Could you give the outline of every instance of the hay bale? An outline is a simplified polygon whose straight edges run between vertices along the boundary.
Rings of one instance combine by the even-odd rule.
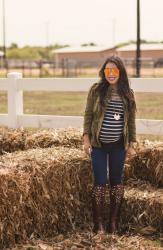
[[[36,148],[40,147],[41,148],[45,148],[53,146],[63,146],[70,147],[81,148],[82,144],[82,130],[80,129],[70,128],[68,129],[55,129],[43,130],[39,130],[34,133],[30,134],[32,135],[27,136],[25,143],[25,149]]]
[[[84,156],[82,151],[75,149],[63,148],[34,149],[21,152],[9,153],[0,157],[0,199],[1,203],[0,218],[0,248],[11,245],[31,237],[36,236],[48,237],[53,236],[58,233],[62,233],[66,231],[74,229],[80,225],[83,227],[90,220],[90,193],[92,176],[89,159]]]
[[[24,150],[25,148],[25,141],[27,136],[29,132],[27,130],[21,129],[9,129],[6,127],[0,127],[0,154],[3,154],[7,152],[13,152],[19,150]]]
[[[125,186],[125,199],[122,208],[121,220],[121,224],[122,228],[128,228],[128,230],[133,230],[137,232],[140,232],[144,227],[149,228],[149,227],[153,228],[153,234],[157,231],[163,232],[163,189],[157,189],[147,184],[141,184],[138,182],[136,187]]]
[[[136,176],[134,174],[134,169],[132,164],[130,164],[126,163],[124,167],[124,171],[123,178],[125,184],[129,183],[127,182],[130,181],[132,179],[136,179]]]
[[[156,145],[156,146],[152,148],[148,148],[143,150],[139,152],[137,156],[135,157],[129,162],[130,166],[129,168],[128,166],[128,174],[126,170],[126,175],[133,177],[134,177],[151,182],[152,184],[157,186],[159,187],[163,187],[163,146],[159,145],[160,146]]]
[[[150,183],[136,179],[130,179],[130,183],[128,180],[127,186],[125,183],[124,187],[125,191],[124,195],[124,199],[122,205],[122,210],[120,224],[120,231],[123,233],[127,231],[137,233],[143,228],[147,227],[151,227],[154,229],[154,233],[163,232],[163,189],[159,188],[153,187]],[[107,204],[106,205],[105,215],[106,223],[109,224],[109,216],[110,205],[109,192],[107,192],[106,195]]]
[[[70,129],[42,129],[34,130],[19,128],[21,129],[9,129],[6,127],[0,127],[0,154],[3,154],[7,152],[12,152],[20,150],[26,150],[32,148],[44,148],[56,146],[62,146],[80,148],[82,147],[82,130],[80,129],[68,128]]]

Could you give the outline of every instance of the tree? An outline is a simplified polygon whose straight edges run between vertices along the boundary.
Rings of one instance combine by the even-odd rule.
[[[81,45],[82,47],[91,46],[98,46],[94,43],[92,42],[90,43],[85,43]]]
[[[10,47],[8,48],[13,49],[18,48],[18,45],[15,43],[11,43]]]

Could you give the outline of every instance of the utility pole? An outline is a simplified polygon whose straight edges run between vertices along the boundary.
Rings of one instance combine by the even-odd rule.
[[[47,54],[47,58],[49,61],[49,19],[46,23],[45,21],[45,25],[46,39],[46,48]]]
[[[114,17],[112,20],[112,42],[114,48],[116,44],[116,20]]]
[[[140,0],[137,0],[137,42],[136,57],[136,77],[140,77],[141,62],[141,58],[140,43],[141,43],[140,36]]]
[[[4,65],[7,70],[8,67],[7,63],[6,48],[6,26],[5,11],[5,0],[2,0],[2,8],[3,14],[2,12],[3,24],[3,55]]]

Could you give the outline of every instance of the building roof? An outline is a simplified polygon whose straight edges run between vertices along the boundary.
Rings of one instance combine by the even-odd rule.
[[[163,50],[163,43],[157,43],[153,44],[147,43],[149,44],[145,43],[140,45],[141,50]],[[116,51],[135,51],[136,49],[136,44],[129,44],[131,45],[127,45],[116,49]]]
[[[75,53],[92,52],[102,52],[106,50],[110,50],[114,48],[115,47],[97,46],[74,46],[70,47],[66,47],[58,49],[53,50],[52,53],[58,53],[56,54],[65,53]],[[150,50],[163,50],[163,43],[145,43],[140,45],[141,50],[145,51]],[[114,49],[118,52],[119,51],[136,51],[136,44],[129,44],[119,48]]]
[[[110,47],[106,46],[108,47],[104,46],[80,46],[76,47],[66,47],[58,49],[53,50],[52,52],[55,53],[78,53],[83,52],[81,53],[86,52],[100,52],[105,50],[112,49],[112,47],[108,48]]]

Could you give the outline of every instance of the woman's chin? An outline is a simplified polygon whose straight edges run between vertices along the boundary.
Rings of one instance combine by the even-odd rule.
[[[107,78],[106,79],[108,82],[109,83],[112,85],[116,84],[118,81],[118,79],[114,79],[114,80]]]
[[[116,81],[112,81],[107,79],[108,83],[112,85],[116,85],[117,81],[116,79]]]

